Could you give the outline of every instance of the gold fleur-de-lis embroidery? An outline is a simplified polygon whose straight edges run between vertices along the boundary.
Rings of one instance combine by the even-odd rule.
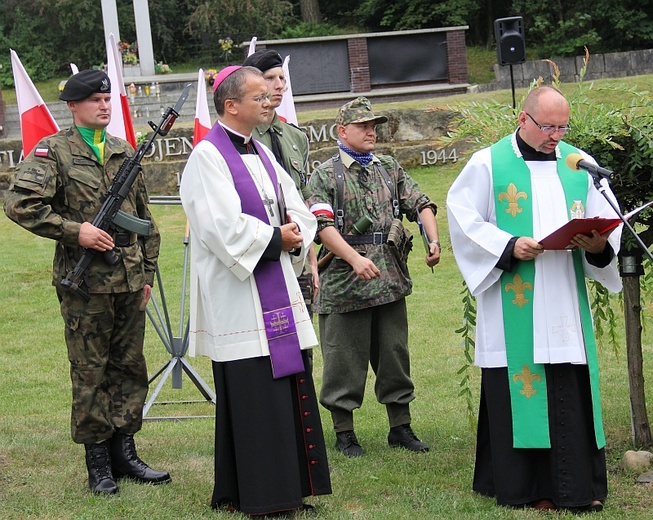
[[[528,366],[524,365],[521,373],[514,374],[512,379],[516,384],[520,379],[523,385],[523,389],[519,392],[524,395],[529,399],[539,391],[534,389],[533,384],[535,382],[542,382],[542,377],[538,374],[533,374]]]
[[[528,289],[532,291],[534,286],[529,282],[524,282],[519,274],[515,274],[512,282],[505,285],[505,292],[513,291],[515,293],[515,297],[511,302],[517,305],[521,308],[530,301],[525,297],[525,290]]]
[[[516,186],[514,183],[510,183],[507,188],[506,192],[499,193],[498,198],[499,202],[508,201],[508,206],[505,210],[506,212],[511,214],[511,216],[515,217],[517,213],[521,213],[523,210],[523,208],[519,207],[519,198],[525,199],[529,198],[528,197],[527,193],[523,191],[518,191]]]

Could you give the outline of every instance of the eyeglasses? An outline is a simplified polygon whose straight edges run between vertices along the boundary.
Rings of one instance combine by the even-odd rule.
[[[526,114],[541,131],[546,135],[550,135],[557,131],[560,136],[564,135],[571,130],[571,126],[567,125],[562,126],[540,125],[530,114],[526,113]]]
[[[270,101],[271,97],[269,93],[265,94],[262,94],[258,96],[252,98],[248,98],[260,104],[262,104],[266,101]],[[242,101],[242,98],[230,98],[230,99],[238,101]]]

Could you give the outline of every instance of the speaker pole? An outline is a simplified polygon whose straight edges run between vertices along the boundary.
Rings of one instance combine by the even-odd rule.
[[[512,98],[513,110],[517,109],[516,108],[515,87],[514,77],[513,72],[513,66],[514,65],[510,64],[510,74],[511,82],[512,94]]]

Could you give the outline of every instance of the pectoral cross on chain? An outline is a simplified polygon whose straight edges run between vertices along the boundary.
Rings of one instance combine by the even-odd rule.
[[[273,209],[274,200],[270,198],[264,192],[264,195],[262,199],[261,199],[263,203],[267,208],[270,214],[270,216],[275,216]]]

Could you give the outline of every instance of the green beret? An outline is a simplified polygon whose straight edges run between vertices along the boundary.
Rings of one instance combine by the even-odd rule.
[[[111,84],[108,76],[100,70],[83,70],[68,79],[59,97],[64,101],[79,101],[85,99],[95,93],[111,93]]]
[[[283,60],[277,51],[265,49],[257,51],[248,56],[242,65],[245,66],[251,66],[256,68],[263,72],[273,68],[282,67]]]
[[[363,123],[373,121],[377,124],[388,122],[387,116],[375,116],[372,110],[371,102],[365,97],[359,97],[342,106],[339,111],[335,121],[336,125],[347,125],[353,123]]]

